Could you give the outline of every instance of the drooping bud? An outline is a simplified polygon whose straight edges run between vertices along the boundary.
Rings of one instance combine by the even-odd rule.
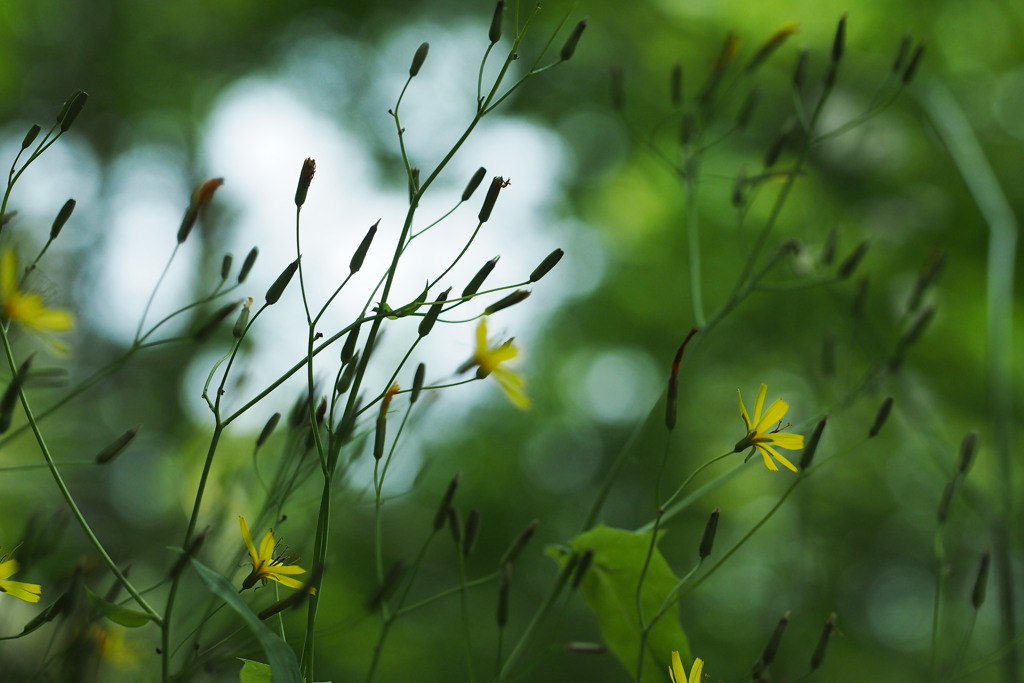
[[[587,25],[587,19],[583,19],[576,25],[563,46],[560,52],[560,61],[568,61],[574,55],[582,35]]]
[[[821,665],[824,659],[830,639],[834,631],[837,617],[834,612],[826,621],[823,628],[816,647],[812,655],[810,662],[810,667],[812,671],[818,669]]]
[[[526,290],[516,290],[502,299],[485,308],[484,315],[490,315],[498,311],[512,306],[521,302],[530,296],[530,291]]]
[[[533,520],[516,538],[508,549],[503,555],[498,565],[509,565],[513,564],[528,544],[535,532],[539,524],[539,520]]]
[[[820,441],[821,436],[827,423],[828,416],[824,416],[817,424],[806,444],[803,450],[799,466],[800,471],[805,471],[811,465]]]
[[[907,349],[914,344],[918,340],[925,330],[934,314],[934,307],[928,306],[923,309],[920,312],[910,324],[907,330],[897,343],[890,365],[891,367],[896,368],[902,363]]]
[[[258,449],[264,445],[275,429],[281,418],[281,412],[275,412],[267,421],[261,431],[256,441],[255,447]]]
[[[216,178],[205,181],[194,190],[189,205],[184,214],[177,236],[177,241],[180,245],[186,240],[193,228],[201,212],[211,202],[215,192],[224,182],[223,178]]]
[[[267,305],[273,305],[278,301],[289,284],[297,269],[300,261],[297,259],[287,265],[286,267],[266,292],[265,300]]]
[[[428,335],[443,309],[445,303],[451,289],[450,287],[439,294],[435,303],[431,305],[429,309],[421,321],[418,328],[418,334],[422,337]]]
[[[223,306],[219,309],[202,324],[193,334],[193,338],[197,341],[202,342],[209,338],[218,328],[225,319],[234,312],[238,306],[238,302],[233,302]]]
[[[972,592],[972,605],[975,610],[980,609],[985,600],[987,588],[987,584],[991,560],[991,552],[986,549],[981,556],[978,571]]]
[[[490,185],[478,216],[479,223],[485,223],[489,218],[493,209],[501,189],[506,186],[507,181],[500,176],[494,176]]]
[[[71,216],[76,206],[76,201],[73,199],[68,199],[58,213],[51,227],[50,236],[51,240],[56,239],[64,226]]]
[[[463,533],[462,550],[464,556],[468,557],[473,551],[480,527],[480,513],[477,508],[472,509],[467,517]]]
[[[558,248],[545,257],[541,263],[537,266],[531,274],[529,280],[532,283],[539,281],[543,277],[554,268],[564,255],[563,249]]]
[[[471,280],[462,293],[462,297],[466,297],[475,295],[485,280],[493,270],[500,257],[496,256],[484,264]]]
[[[427,56],[429,49],[429,43],[423,42],[417,49],[414,55],[409,71],[410,77],[415,77],[419,72]]]
[[[247,255],[240,270],[237,280],[239,284],[243,283],[248,276],[255,262],[259,252],[257,247],[253,247]]]
[[[849,278],[856,270],[866,253],[869,247],[869,240],[864,240],[848,255],[840,265],[837,271],[837,277],[841,280]]]
[[[460,474],[456,474],[450,482],[442,499],[438,509],[434,517],[433,528],[436,532],[443,527],[447,519],[448,512],[459,484]]]
[[[65,104],[58,118],[62,132],[66,132],[71,126],[82,110],[88,97],[88,93],[78,89]]]
[[[788,22],[775,32],[769,38],[761,47],[750,60],[746,67],[747,73],[752,72],[764,63],[792,34],[796,32],[798,25],[794,22]]]
[[[667,391],[666,410],[666,426],[670,431],[674,429],[677,421],[678,387],[678,375],[680,370],[682,357],[686,347],[692,337],[697,333],[697,329],[693,328],[681,344],[676,351],[671,365]]]
[[[580,557],[575,569],[571,583],[572,588],[577,589],[585,577],[593,562],[594,554],[594,550],[587,548]]]
[[[37,124],[33,124],[32,126],[26,134],[23,140],[21,148],[23,150],[27,149],[35,140],[42,128]]]
[[[354,274],[360,270],[377,230],[380,220],[378,219],[369,229],[354,254],[350,262],[350,273]]]
[[[502,27],[505,4],[505,0],[498,0],[495,9],[489,29],[488,37],[491,44],[497,43],[500,39],[502,31]]]
[[[978,440],[978,436],[976,432],[969,432],[963,439],[960,448],[958,470],[961,475],[965,475],[969,470],[972,464],[977,447]]]
[[[123,452],[134,439],[141,427],[141,425],[133,428],[127,431],[112,442],[97,454],[94,459],[96,464],[105,464],[111,462]]]
[[[702,107],[706,108],[712,103],[715,92],[728,68],[734,60],[739,47],[739,37],[734,33],[730,32],[726,37],[720,54],[700,94],[700,103]]]
[[[699,556],[702,561],[711,554],[716,533],[720,514],[720,508],[716,507],[711,513],[706,524],[702,538],[699,547]]]
[[[878,434],[886,422],[891,411],[894,399],[890,396],[885,399],[877,412],[873,423],[869,431],[869,438],[874,437]]]
[[[477,189],[486,174],[486,170],[484,167],[480,167],[472,176],[463,192],[461,199],[462,202],[468,201]]]
[[[314,176],[315,172],[315,161],[311,158],[306,158],[302,165],[296,191],[294,200],[297,207],[302,207],[306,200],[309,187]]]
[[[756,676],[760,675],[774,660],[789,620],[789,612],[786,612],[778,622],[774,631],[762,654],[753,667],[753,674]]]
[[[422,391],[425,375],[425,363],[419,363],[415,372],[414,379],[410,396],[410,404],[414,404],[417,400],[421,391]]]

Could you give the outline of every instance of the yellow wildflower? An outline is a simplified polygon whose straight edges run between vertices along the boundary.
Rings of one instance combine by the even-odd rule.
[[[743,403],[742,396],[738,389],[740,413],[748,433],[735,447],[735,453],[750,447],[756,448],[761,454],[765,465],[770,471],[779,471],[772,459],[773,458],[792,471],[797,471],[797,467],[777,451],[774,447],[792,450],[803,448],[805,438],[801,435],[779,432],[784,428],[781,424],[781,419],[788,410],[788,404],[779,398],[762,414],[767,390],[767,386],[762,383],[755,402],[753,418],[749,416]],[[774,430],[768,430],[778,422]]]
[[[241,532],[252,562],[253,569],[243,582],[242,586],[243,590],[250,588],[260,579],[270,579],[290,588],[303,588],[304,584],[288,575],[303,574],[306,570],[295,564],[290,564],[291,556],[282,556],[274,557],[274,552],[276,545],[272,529],[268,530],[261,540],[258,551],[254,544],[244,517],[239,517]],[[315,593],[315,588],[309,588],[309,593]]]
[[[688,678],[682,663],[678,651],[671,652],[671,666],[669,670],[670,676],[672,683],[700,683],[702,675],[704,662],[701,658],[696,658]]]
[[[7,579],[18,571],[19,565],[17,561],[13,559],[8,559],[5,561],[0,562],[0,593],[6,593],[22,600],[34,603],[39,601],[41,596],[41,586]]]
[[[469,364],[477,366],[477,377],[482,378],[493,375],[508,398],[517,407],[526,411],[530,406],[530,401],[524,391],[525,381],[521,375],[501,366],[501,364],[516,357],[519,352],[518,348],[512,344],[512,338],[493,348],[489,347],[487,339],[487,327],[485,318],[481,318],[476,331],[476,346],[473,357]]]
[[[0,313],[4,321],[17,323],[38,332],[66,332],[72,327],[74,320],[71,313],[64,310],[47,308],[40,294],[19,291],[17,259],[13,249],[6,249],[0,256],[0,300],[2,300],[2,309]],[[61,348],[59,343],[54,345]]]

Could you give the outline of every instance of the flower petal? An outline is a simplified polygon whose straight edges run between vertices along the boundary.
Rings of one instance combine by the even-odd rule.
[[[273,560],[273,551],[275,546],[275,542],[272,530],[268,530],[261,540],[258,553],[259,559],[269,565]]]
[[[672,683],[687,683],[686,673],[681,661],[678,651],[672,651],[671,656],[671,666],[669,670],[670,676]]]
[[[778,471],[778,468],[772,460],[770,456],[768,447],[767,447],[760,443],[755,445],[761,454],[765,465],[767,469],[774,472]]]
[[[524,392],[525,380],[519,375],[509,370],[500,367],[494,369],[493,375],[510,401],[518,408],[522,410],[526,410],[530,408],[531,402]]]
[[[750,431],[752,426],[747,412],[742,399],[741,391],[737,388],[738,399],[739,405],[739,409],[746,428],[748,432]]]
[[[767,410],[757,423],[755,429],[760,433],[767,432],[770,428],[781,420],[788,410],[788,404],[782,399],[776,399]]]
[[[11,294],[17,291],[17,262],[15,253],[13,249],[6,249],[0,256],[0,293],[5,299]]]
[[[0,581],[0,592],[4,592],[22,600],[33,603],[39,602],[41,595],[41,586],[34,584],[30,584],[17,581]]]
[[[762,421],[761,417],[767,391],[767,385],[762,383],[760,386],[755,402],[753,420],[754,425],[759,425]]]
[[[701,658],[696,658],[687,683],[702,683],[702,675],[704,662]]]
[[[487,352],[487,329],[486,318],[481,318],[476,329],[476,342],[475,357],[478,358]]]
[[[804,447],[804,436],[799,434],[787,433],[776,433],[768,435],[770,443],[777,447],[789,450],[797,450]]]
[[[17,572],[19,567],[17,560],[10,559],[0,563],[0,581],[8,578]]]
[[[790,461],[770,446],[764,445],[759,445],[759,447],[764,449],[771,454],[773,458],[795,473],[798,471],[797,467],[793,465]]]
[[[266,578],[273,580],[287,587],[298,589],[304,587],[303,583],[290,577],[277,574],[268,574]]]
[[[253,566],[256,567],[259,563],[259,556],[258,556],[246,522],[244,517],[239,516],[239,519],[242,536],[250,556]]]
[[[298,574],[305,573],[305,569],[298,565],[278,564],[270,565],[266,570],[266,574]]]

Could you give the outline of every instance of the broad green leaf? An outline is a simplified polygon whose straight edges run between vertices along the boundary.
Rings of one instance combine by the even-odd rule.
[[[240,672],[240,683],[272,683],[272,674],[271,667],[266,664],[250,660],[242,659],[243,666]]]
[[[599,525],[573,539],[569,545],[578,556],[591,549],[594,560],[579,587],[583,598],[596,617],[604,643],[626,668],[631,677],[635,675],[641,640],[641,631],[636,601],[637,586],[651,540],[651,532],[641,533]],[[651,630],[645,648],[643,674],[646,681],[661,681],[670,664],[672,650],[679,651],[684,662],[690,661],[689,643],[680,623],[677,606],[671,606]],[[641,604],[645,619],[649,623],[678,582],[659,550],[655,546],[641,591]],[[569,556],[568,552],[550,547],[547,552],[563,567]]]
[[[88,600],[93,608],[110,620],[120,625],[130,628],[137,628],[146,625],[152,619],[146,613],[107,602],[87,588],[86,589]]]
[[[222,600],[240,616],[257,638],[269,661],[269,669],[273,672],[270,680],[274,683],[302,683],[297,661],[294,653],[288,644],[262,623],[239,595],[234,587],[221,575],[192,558],[191,563],[208,590]]]

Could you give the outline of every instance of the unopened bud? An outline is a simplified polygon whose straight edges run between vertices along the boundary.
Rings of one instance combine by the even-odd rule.
[[[223,321],[235,311],[239,304],[236,301],[223,306],[214,313],[205,323],[195,330],[192,337],[197,341],[202,342],[209,338],[216,331]]]
[[[438,295],[436,303],[432,304],[420,323],[418,329],[419,336],[423,337],[427,335],[431,330],[443,309],[446,300],[451,289],[450,287]]]
[[[107,446],[96,455],[94,459],[97,464],[105,464],[111,462],[123,452],[135,438],[141,426],[136,426],[123,434]]]
[[[380,221],[378,220],[369,229],[354,254],[350,262],[350,272],[354,274],[360,270],[375,235]]]
[[[748,73],[754,71],[760,66],[797,30],[798,26],[795,22],[788,22],[775,32],[769,38],[747,64],[746,69]]]
[[[409,71],[410,77],[415,77],[419,72],[427,56],[429,49],[429,43],[423,42],[417,49],[414,55]]]
[[[233,264],[233,257],[231,253],[227,253],[222,257],[221,274],[221,279],[225,281],[230,273],[231,268]]]
[[[582,35],[587,25],[587,20],[583,19],[577,24],[563,46],[560,52],[560,61],[568,61],[574,55]]]
[[[869,438],[874,437],[879,433],[887,420],[891,411],[894,399],[890,396],[885,399],[879,408],[869,432]]]
[[[509,565],[513,564],[528,544],[535,532],[539,524],[539,520],[533,520],[517,537],[509,548],[503,555],[498,565]]]
[[[945,267],[946,257],[945,253],[938,251],[933,251],[922,268],[915,283],[914,288],[908,301],[907,311],[915,311],[920,305],[924,295],[928,288],[938,279]]]
[[[73,199],[68,199],[58,213],[51,227],[50,236],[51,240],[56,239],[64,226],[71,216],[76,206],[76,201]]]
[[[702,538],[699,547],[699,556],[702,561],[711,554],[716,533],[720,514],[720,508],[716,507],[711,513],[706,524]]]
[[[737,130],[742,131],[746,129],[750,122],[759,100],[759,90],[755,87],[748,95],[740,109],[737,116],[736,125]]]
[[[462,527],[461,520],[456,509],[452,507],[447,510],[447,516],[448,526],[455,544],[460,545],[462,538]]]
[[[461,296],[466,297],[475,295],[494,268],[500,257],[497,256],[486,262],[474,276],[463,291]]]
[[[355,372],[359,364],[359,358],[360,354],[357,352],[350,363],[345,365],[336,385],[336,391],[339,396],[348,391],[353,381]]]
[[[417,400],[421,391],[422,391],[425,375],[425,363],[419,363],[415,372],[414,379],[410,396],[410,404],[414,404]]]
[[[473,551],[480,527],[480,513],[477,508],[472,509],[467,517],[464,529],[462,543],[462,549],[463,555],[468,557]]]
[[[788,143],[791,135],[791,128],[786,125],[779,133],[768,150],[764,159],[764,167],[768,169],[774,166],[782,152]]]
[[[517,304],[529,297],[531,291],[525,290],[516,290],[502,299],[485,308],[484,315],[490,315],[496,312]]]
[[[286,267],[266,292],[265,300],[267,305],[273,305],[278,301],[289,284],[297,269],[300,261],[297,259],[287,265]]]
[[[923,42],[918,44],[913,53],[901,78],[901,81],[904,86],[908,85],[912,80],[918,68],[925,49],[925,45]]]
[[[899,73],[903,67],[905,63],[911,47],[911,37],[909,34],[905,34],[901,39],[891,70],[893,74]]]
[[[800,471],[805,471],[811,465],[820,441],[821,436],[827,423],[828,417],[826,416],[819,421],[807,442],[803,450],[799,466]]]
[[[827,235],[822,249],[821,258],[822,265],[830,265],[834,261],[838,244],[838,229],[834,226]]]
[[[247,255],[240,270],[237,280],[239,284],[243,283],[249,274],[255,262],[259,252],[257,247],[253,247]]]
[[[837,271],[837,277],[842,280],[848,278],[854,273],[864,257],[869,247],[869,242],[864,240],[851,252],[841,264]]]
[[[306,200],[309,187],[314,176],[315,172],[315,161],[311,158],[306,158],[302,165],[296,191],[294,200],[297,207],[302,207]]]
[[[486,170],[484,167],[480,167],[473,175],[467,184],[462,195],[461,201],[464,202],[471,198],[486,174]]]
[[[845,48],[845,41],[847,14],[843,13],[838,23],[832,47],[831,58],[833,62],[840,62],[843,56]]]
[[[897,343],[892,360],[890,362],[890,366],[894,368],[899,366],[902,362],[907,349],[915,343],[916,343],[925,330],[934,314],[934,307],[928,306],[923,309],[920,312],[910,324],[907,330]]]
[[[250,315],[250,309],[254,299],[250,296],[243,305],[239,315],[233,327],[232,334],[235,339],[241,339],[247,329]]]
[[[450,482],[442,499],[434,518],[433,525],[434,530],[437,531],[443,527],[448,517],[448,512],[459,484],[460,475],[456,474]]]
[[[23,150],[28,148],[35,140],[42,128],[37,124],[33,124],[24,137],[21,148]]]
[[[958,470],[961,475],[965,475],[969,470],[972,464],[977,447],[978,440],[978,436],[976,432],[969,432],[961,442]]]
[[[210,203],[217,188],[224,184],[223,178],[216,178],[205,181],[194,190],[189,205],[184,214],[177,236],[177,241],[180,245],[186,240],[193,228],[202,210]]]
[[[537,266],[531,274],[529,280],[532,283],[539,281],[543,277],[554,268],[564,255],[563,249],[558,248],[545,257],[541,263]]]
[[[88,95],[86,92],[79,90],[74,93],[65,104],[58,118],[62,132],[66,132],[71,126],[85,105]]]
[[[275,429],[281,418],[281,412],[276,412],[267,420],[256,441],[256,447],[257,449],[263,446],[269,438]]]
[[[493,209],[501,189],[506,186],[507,181],[500,176],[494,176],[490,185],[478,216],[479,223],[485,223],[489,218]]]
[[[809,56],[808,50],[806,48],[799,51],[794,69],[792,84],[794,88],[797,92],[801,92],[805,86],[807,67]]]
[[[391,566],[381,582],[375,591],[366,602],[365,606],[368,611],[375,611],[392,592],[398,586],[399,582],[405,571],[407,565],[401,560],[396,560]]]
[[[50,605],[44,610],[26,623],[20,635],[27,635],[60,616],[71,606],[71,596],[70,592],[64,592],[59,596],[55,602]]]
[[[488,37],[491,44],[497,43],[500,39],[502,31],[502,27],[505,4],[505,0],[498,0],[495,9],[489,29]]]
[[[753,667],[753,672],[755,676],[760,675],[774,660],[789,620],[789,612],[786,612],[778,622],[773,633],[762,654]]]
[[[674,429],[677,421],[678,385],[678,375],[680,370],[682,357],[686,347],[691,338],[697,333],[697,329],[693,328],[677,349],[671,365],[667,391],[666,410],[666,426],[670,431]]]
[[[980,609],[985,600],[987,588],[987,584],[991,560],[991,552],[987,550],[981,555],[978,571],[972,592],[972,605],[975,610]]]
[[[738,209],[743,207],[746,202],[746,190],[748,182],[746,176],[746,167],[741,165],[736,178],[733,184],[731,195],[731,202],[733,207]]]
[[[834,631],[837,618],[834,612],[826,621],[820,635],[819,640],[810,660],[810,667],[812,671],[818,669],[821,665],[824,659],[830,639]]]
[[[347,364],[352,359],[354,355],[361,324],[360,322],[350,329],[345,342],[341,350],[340,359],[343,364]]]

